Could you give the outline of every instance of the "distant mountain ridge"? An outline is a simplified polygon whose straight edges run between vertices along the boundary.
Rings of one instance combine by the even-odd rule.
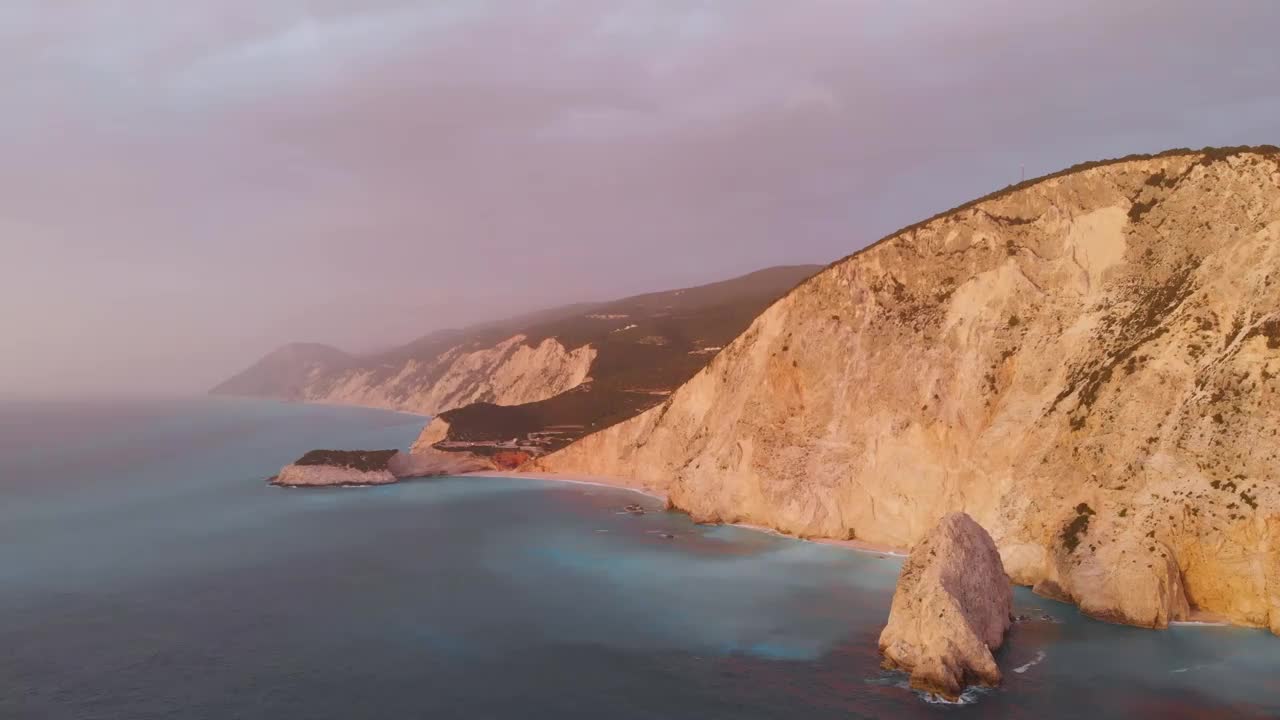
[[[357,356],[320,343],[287,344],[211,390],[213,394],[264,397],[301,402],[357,405],[436,415],[479,403],[476,410],[455,418],[456,429],[442,432],[440,439],[466,443],[494,444],[511,440],[536,452],[541,446],[558,446],[582,433],[553,433],[530,445],[530,436],[561,419],[586,431],[646,409],[703,367],[719,348],[731,341],[768,305],[822,267],[815,265],[773,267],[721,282],[597,303],[578,303],[460,329],[437,331],[385,352]],[[572,390],[573,398],[541,407]]]
[[[288,344],[268,354],[251,367],[213,388],[210,394],[270,397],[286,399],[296,399],[302,396],[308,383],[314,377],[346,368],[356,363],[356,358],[337,348],[325,344],[296,342]]]

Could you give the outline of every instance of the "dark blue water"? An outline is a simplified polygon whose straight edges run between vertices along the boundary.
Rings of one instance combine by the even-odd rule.
[[[1021,611],[1048,611],[1058,622],[1017,625],[999,659],[1007,677],[1003,688],[972,694],[962,706],[932,705],[905,687],[901,675],[879,671],[875,640],[885,618],[899,561],[724,527],[700,527],[644,497],[614,489],[526,480],[455,478],[363,489],[283,490],[262,482],[282,464],[312,447],[405,447],[419,431],[422,419],[376,411],[201,399],[188,402],[0,403],[0,718],[273,718],[904,718],[927,717],[1059,718],[1274,717],[1280,715],[1280,639],[1251,629],[1184,627],[1161,633],[1109,626],[1083,619],[1071,608],[1017,592]],[[617,511],[637,500],[653,511],[637,518]]]

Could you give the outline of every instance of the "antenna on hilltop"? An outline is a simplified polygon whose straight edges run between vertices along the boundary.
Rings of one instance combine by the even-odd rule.
[[[1020,165],[1020,183],[1025,182],[1025,162]]]

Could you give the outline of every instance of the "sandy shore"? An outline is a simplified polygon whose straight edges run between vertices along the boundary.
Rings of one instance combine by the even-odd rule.
[[[537,479],[551,481],[613,488],[639,493],[668,503],[668,498],[665,494],[652,490],[633,486],[621,481],[604,478],[588,478],[544,472],[492,471],[480,471],[466,475],[480,477],[496,477],[520,479]],[[784,533],[768,527],[746,523],[730,523],[734,526],[795,540],[839,547],[859,552],[898,557],[907,557],[907,552],[903,549],[856,540],[843,540],[819,538],[806,538]]]

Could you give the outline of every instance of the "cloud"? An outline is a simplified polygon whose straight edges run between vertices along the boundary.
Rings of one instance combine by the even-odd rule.
[[[0,83],[7,89],[0,129],[7,145],[0,176],[0,251],[5,256],[6,371],[0,385],[200,388],[286,340],[321,340],[357,349],[518,309],[707,281],[774,263],[825,261],[845,255],[884,233],[1016,179],[1088,159],[1177,146],[1275,141],[1280,132],[1280,92],[1273,81],[1280,5],[1246,2],[1027,3],[993,0],[968,3],[732,0],[535,0],[515,2],[376,0],[97,0],[88,4],[13,0],[0,4]]]

